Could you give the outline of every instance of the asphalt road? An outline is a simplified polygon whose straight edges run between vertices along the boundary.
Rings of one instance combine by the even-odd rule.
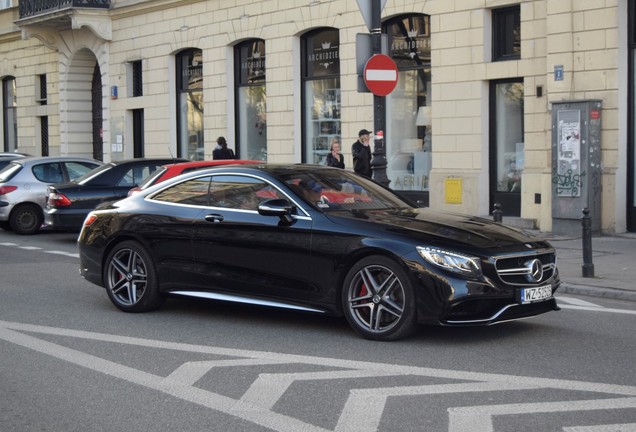
[[[448,328],[422,327],[415,336],[403,341],[384,343],[366,341],[356,336],[342,319],[222,303],[172,299],[156,312],[138,315],[122,313],[111,305],[104,291],[79,277],[75,234],[47,233],[24,237],[0,231],[0,429],[4,431],[269,431],[447,431],[451,432],[512,431],[575,431],[598,432],[636,431],[636,333],[636,303],[567,296],[560,296],[561,311],[522,321],[481,328]]]

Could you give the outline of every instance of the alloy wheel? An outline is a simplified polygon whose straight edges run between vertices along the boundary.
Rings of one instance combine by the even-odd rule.
[[[405,310],[405,291],[402,283],[395,273],[388,268],[380,265],[368,265],[359,270],[353,278],[348,288],[348,294],[347,298],[350,315],[358,326],[371,333],[382,334],[390,331],[397,325]]]
[[[132,306],[137,304],[142,299],[147,287],[148,281],[148,275],[147,266],[142,257],[135,250],[128,248],[123,248],[116,252],[112,257],[108,265],[107,276],[107,287],[110,291],[114,300],[125,306]]]

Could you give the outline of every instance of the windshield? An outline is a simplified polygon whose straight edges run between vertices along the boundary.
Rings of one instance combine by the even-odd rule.
[[[324,211],[343,210],[355,211],[406,208],[412,207],[396,195],[370,180],[344,170],[326,168],[317,170],[298,171],[280,174],[279,178],[291,188],[298,196],[311,205]]]

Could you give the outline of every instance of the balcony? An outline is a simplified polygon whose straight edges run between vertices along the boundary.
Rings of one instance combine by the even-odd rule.
[[[55,12],[64,10],[65,9],[80,8],[109,9],[111,1],[109,0],[19,0],[19,18],[21,19],[30,18]]]
[[[23,32],[23,37],[37,36],[47,44],[55,39],[54,35],[67,30],[78,30],[85,26],[100,38],[104,40],[111,40],[112,30],[110,15],[111,0],[19,0],[19,18],[15,23]]]

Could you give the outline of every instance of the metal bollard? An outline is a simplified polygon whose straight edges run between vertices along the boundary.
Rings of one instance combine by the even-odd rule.
[[[582,270],[582,277],[594,277],[594,265],[592,261],[592,241],[591,218],[589,215],[589,208],[583,208],[583,217],[581,218],[582,232],[583,261]]]
[[[500,203],[496,203],[495,202],[494,207],[495,208],[492,213],[494,222],[502,223],[503,217],[503,212],[501,209],[501,205]]]

